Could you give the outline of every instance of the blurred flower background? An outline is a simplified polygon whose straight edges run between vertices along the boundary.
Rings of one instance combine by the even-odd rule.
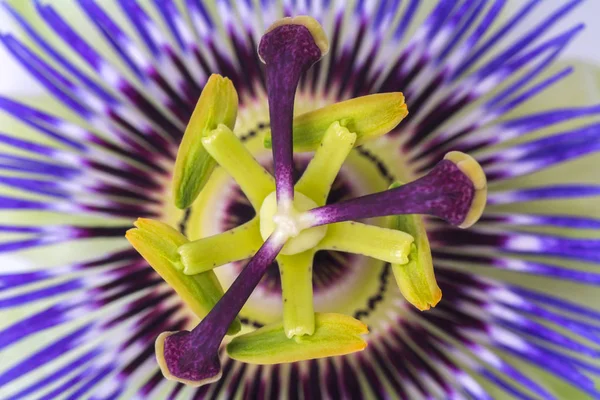
[[[560,1],[290,1],[103,0],[45,1],[11,0],[0,11],[0,212],[0,399],[77,398],[315,398],[370,397],[409,398],[540,398],[583,399],[600,397],[600,270],[599,158],[594,153],[600,146],[600,47],[599,2]],[[260,161],[269,162],[260,138],[269,116],[254,48],[265,27],[283,14],[309,14],[322,21],[333,48],[321,65],[309,73],[298,94],[298,113],[348,97],[379,91],[404,91],[411,116],[389,137],[351,155],[333,194],[336,199],[386,188],[389,176],[399,179],[414,178],[452,148],[467,151],[484,165],[490,181],[490,205],[481,222],[468,232],[451,229],[431,221],[429,229],[436,271],[444,296],[437,308],[421,313],[404,303],[385,264],[332,251],[322,255],[315,269],[316,309],[341,312],[363,319],[370,327],[369,347],[362,354],[267,368],[225,360],[223,380],[197,390],[164,380],[154,360],[154,340],[160,332],[194,326],[194,318],[122,237],[137,216],[157,217],[183,230],[192,239],[216,233],[248,220],[248,204],[226,174],[217,172],[189,213],[173,208],[168,185],[177,141],[208,73],[218,72],[233,79],[242,95],[237,131]],[[256,291],[241,315],[249,327],[281,318],[278,274],[271,273]],[[241,265],[218,268],[223,284],[230,283]],[[462,106],[444,108],[458,98]]]

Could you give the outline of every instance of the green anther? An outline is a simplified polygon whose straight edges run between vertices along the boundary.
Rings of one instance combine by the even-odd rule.
[[[248,198],[255,210],[259,210],[264,200],[269,194],[275,190],[275,183],[273,178],[270,173],[263,168],[252,156],[236,135],[226,125],[220,124],[217,128],[201,139],[205,149],[217,162],[222,167],[230,174],[239,185]]]
[[[232,262],[246,259],[253,256],[263,243],[259,228],[259,222],[256,217],[250,221],[240,226],[225,232],[183,244],[177,250],[178,254],[181,258],[181,268],[186,275],[194,275],[204,273],[211,270],[216,267]]]
[[[282,323],[265,326],[250,333],[238,336],[227,345],[227,352],[230,357],[239,361],[256,364],[271,364],[286,363],[348,354],[366,349],[367,344],[360,336],[369,333],[366,325],[352,317],[341,314],[327,313],[315,313],[315,332],[309,336],[296,336],[290,340],[285,334]]]
[[[357,135],[346,128],[341,126],[339,122],[335,120],[326,131],[321,142],[307,168],[295,187],[296,190],[305,194],[316,202],[320,206],[325,205],[332,184],[346,158],[354,146]]]
[[[300,152],[313,151],[319,147],[325,133],[332,123],[338,121],[350,131],[356,133],[357,137],[354,146],[362,145],[367,141],[377,138],[391,131],[405,118],[408,113],[403,94],[398,92],[368,95],[340,102],[301,115],[293,119],[293,139],[294,151]],[[270,131],[266,131],[264,141],[265,147],[270,148],[272,144]]]
[[[283,326],[285,334],[288,338],[304,335],[313,335],[315,328],[315,324],[313,300],[313,280],[312,267],[315,250],[309,250],[302,253],[287,256],[285,255],[279,255],[277,259],[279,266],[281,278],[283,303]]]
[[[404,265],[392,264],[392,270],[401,292],[406,300],[422,311],[434,306],[440,301],[442,294],[440,289],[437,284],[435,277],[429,243],[422,218],[418,215],[400,215],[393,217],[393,228],[407,233],[413,236],[415,240],[414,244],[412,245],[408,263]],[[390,188],[400,187],[401,183],[393,183]]]
[[[318,245],[318,250],[334,250],[364,255],[391,263],[398,264],[405,264],[409,261],[408,258],[413,241],[413,237],[409,234],[396,230],[354,222],[342,222],[328,225],[328,232]]]
[[[181,298],[200,319],[205,317],[223,295],[223,290],[215,274],[211,271],[193,276],[184,275],[180,270],[179,259],[177,248],[189,241],[182,234],[168,225],[158,221],[140,218],[133,224],[137,227],[126,232],[126,237],[132,245],[152,267],[175,291]],[[236,318],[229,328],[228,334],[233,335],[241,330],[241,322]]]
[[[214,73],[208,80],[203,90],[188,124],[178,151],[173,178],[173,197],[176,206],[181,209],[190,207],[210,177],[216,165],[216,161],[208,154],[201,142],[201,138],[207,135],[221,123],[233,130],[236,121],[238,105],[238,96],[233,84],[230,80]]]

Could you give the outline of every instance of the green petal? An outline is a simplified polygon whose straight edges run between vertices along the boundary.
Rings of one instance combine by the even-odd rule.
[[[186,275],[193,275],[203,273],[219,266],[232,262],[246,259],[252,257],[264,242],[260,234],[258,217],[240,226],[225,232],[183,244],[177,250],[179,256],[181,256],[181,268]]]
[[[318,245],[318,250],[334,250],[364,255],[392,263],[400,264],[404,264],[408,262],[408,256],[414,239],[411,235],[398,230],[389,229],[355,222],[343,222],[327,225],[328,229],[325,236]]]
[[[215,160],[208,154],[201,142],[201,138],[207,135],[221,123],[233,130],[236,121],[238,105],[238,96],[233,84],[228,78],[224,78],[214,73],[208,80],[203,90],[188,124],[178,151],[173,178],[173,198],[177,207],[183,209],[189,207],[196,198],[208,180],[216,164]]]
[[[162,222],[140,218],[135,223],[136,228],[127,231],[126,237],[132,245],[152,267],[175,291],[180,297],[200,319],[204,318],[219,300],[224,292],[215,274],[211,271],[192,276],[185,275],[180,271],[181,267],[177,248],[187,242],[186,238],[176,230]],[[241,328],[241,322],[237,318],[229,327],[228,334],[236,334]]]
[[[312,269],[314,254],[314,250],[309,250],[305,252],[288,256],[280,254],[277,258],[281,276],[283,303],[283,325],[285,333],[288,338],[298,335],[313,335],[315,327],[315,322],[313,300],[313,290]]]
[[[313,335],[307,336],[297,336],[291,339],[285,335],[282,323],[269,325],[247,334],[236,337],[227,346],[228,355],[232,358],[239,361],[256,364],[271,364],[286,363],[348,354],[365,349],[367,344],[360,335],[368,333],[367,326],[352,317],[341,314],[327,313],[315,313],[315,330]]]
[[[408,113],[403,94],[399,92],[377,94],[360,97],[337,103],[306,113],[294,118],[293,125],[293,134],[294,152],[315,151],[319,146],[326,131],[332,123],[338,121],[350,131],[356,133],[357,139],[354,146],[358,146],[368,141],[384,135],[396,127]],[[265,147],[271,148],[271,132],[266,131],[264,141]]]
[[[252,156],[236,135],[226,125],[220,124],[217,128],[202,138],[202,143],[204,147],[217,162],[222,167],[230,174],[239,185],[248,198],[255,210],[259,210],[264,200],[271,192],[275,191],[275,183],[274,179],[269,172],[264,169]]]
[[[405,232],[413,236],[415,241],[411,246],[408,264],[402,265],[392,263],[392,270],[403,297],[420,310],[426,310],[435,305],[440,301],[442,294],[437,284],[434,273],[430,247],[422,217],[418,215],[399,215],[392,218],[392,228]],[[390,188],[401,186],[401,184],[395,183]]]
[[[317,149],[313,158],[302,176],[294,188],[314,200],[320,206],[325,205],[332,184],[346,158],[352,149],[356,140],[356,134],[341,126],[337,120],[329,126],[320,145]]]

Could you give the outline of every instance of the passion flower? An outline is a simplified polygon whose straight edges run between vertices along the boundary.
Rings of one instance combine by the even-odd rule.
[[[472,225],[480,216],[485,203],[486,189],[485,175],[475,160],[459,152],[452,153],[426,176],[401,188],[320,207],[328,197],[331,185],[345,159],[356,143],[357,135],[335,121],[325,132],[313,159],[295,188],[293,174],[293,124],[294,98],[301,75],[327,51],[328,43],[318,22],[308,16],[280,20],[269,28],[259,44],[259,55],[266,65],[275,179],[270,176],[251,155],[231,130],[232,120],[209,131],[210,124],[238,107],[229,100],[238,98],[226,79],[213,75],[209,80],[192,116],[179,150],[176,165],[190,165],[175,175],[173,192],[191,200],[197,196],[199,186],[187,183],[201,181],[189,175],[213,173],[194,165],[204,163],[195,155],[206,152],[204,159],[215,159],[237,182],[257,211],[260,239],[255,229],[247,224],[243,226],[246,233],[240,236],[240,228],[191,243],[176,239],[176,252],[151,237],[142,237],[143,223],[126,235],[130,241],[154,267],[157,262],[151,247],[170,262],[172,273],[184,282],[185,276],[200,272],[202,277],[219,265],[239,259],[238,255],[225,256],[223,240],[231,247],[241,250],[246,242],[260,243],[260,249],[249,251],[252,258],[220,300],[192,331],[162,333],[156,341],[157,358],[164,377],[198,387],[221,378],[219,351],[223,338],[270,265],[276,258],[281,272],[284,322],[233,339],[227,348],[231,358],[269,364],[304,360],[345,354],[366,348],[366,344],[358,335],[367,333],[366,326],[349,316],[329,314],[316,315],[312,305],[312,260],[317,250],[331,246],[350,252],[368,255],[379,255],[382,260],[396,263],[401,268],[409,262],[409,251],[414,252],[409,267],[415,270],[404,275],[417,297],[428,297],[433,287],[440,293],[434,280],[427,285],[413,279],[422,269],[411,234],[353,222],[349,225],[337,224],[329,235],[327,224],[385,215],[420,214],[437,215],[462,228]],[[367,126],[360,120],[372,118],[360,108],[362,99],[356,99],[356,109],[346,109],[347,119],[359,126]],[[398,108],[398,113],[374,118],[393,128],[389,121],[400,121],[406,114],[406,106]],[[315,125],[328,110],[323,110],[303,119]],[[430,252],[426,236],[421,234],[420,251]],[[384,236],[388,239],[375,242],[369,239]]]
[[[75,4],[9,1],[0,17],[0,42],[34,79],[17,84],[24,89],[36,81],[48,92],[23,99],[0,94],[0,177],[3,214],[0,283],[0,398],[322,398],[374,397],[381,398],[581,398],[597,396],[598,314],[595,310],[598,252],[594,164],[597,107],[593,79],[577,82],[592,67],[553,69],[552,62],[583,27],[560,25],[579,2],[527,2],[511,13],[512,3],[501,1],[379,2],[171,1],[80,1]],[[280,51],[259,57],[260,38],[276,20],[306,14],[318,19],[331,43],[328,55],[308,69],[306,63],[325,52],[317,39],[304,64]],[[464,230],[481,211],[482,185],[467,153],[482,167],[489,183],[488,206],[476,225]],[[163,379],[163,373],[195,385],[222,376],[217,382],[192,389]],[[200,98],[224,107],[204,118]],[[129,236],[154,269],[122,237],[139,217]],[[213,79],[224,84],[225,96],[211,89]],[[280,48],[289,49],[289,35],[281,35]],[[298,77],[297,87],[285,78]],[[9,25],[23,27],[23,35]]]

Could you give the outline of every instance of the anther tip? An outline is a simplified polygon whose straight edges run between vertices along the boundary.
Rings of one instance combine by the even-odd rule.
[[[440,289],[436,284],[427,299],[412,299],[411,303],[420,311],[427,311],[431,309],[431,308],[435,308],[442,298],[442,293]]]
[[[152,223],[152,221],[151,219],[139,217],[136,220],[133,224],[136,228],[140,228],[141,229],[145,226]]]
[[[464,153],[457,151],[453,151],[446,154],[444,158],[454,163],[471,181],[475,189],[475,193],[469,210],[464,220],[459,226],[459,227],[464,229],[470,227],[479,220],[484,210],[487,199],[487,180],[484,172],[480,164],[472,157]]]
[[[235,91],[235,86],[234,88],[233,83],[229,78],[216,73],[212,73],[205,84],[205,87],[211,85],[219,85],[220,90],[226,90],[230,89],[229,86]]]

